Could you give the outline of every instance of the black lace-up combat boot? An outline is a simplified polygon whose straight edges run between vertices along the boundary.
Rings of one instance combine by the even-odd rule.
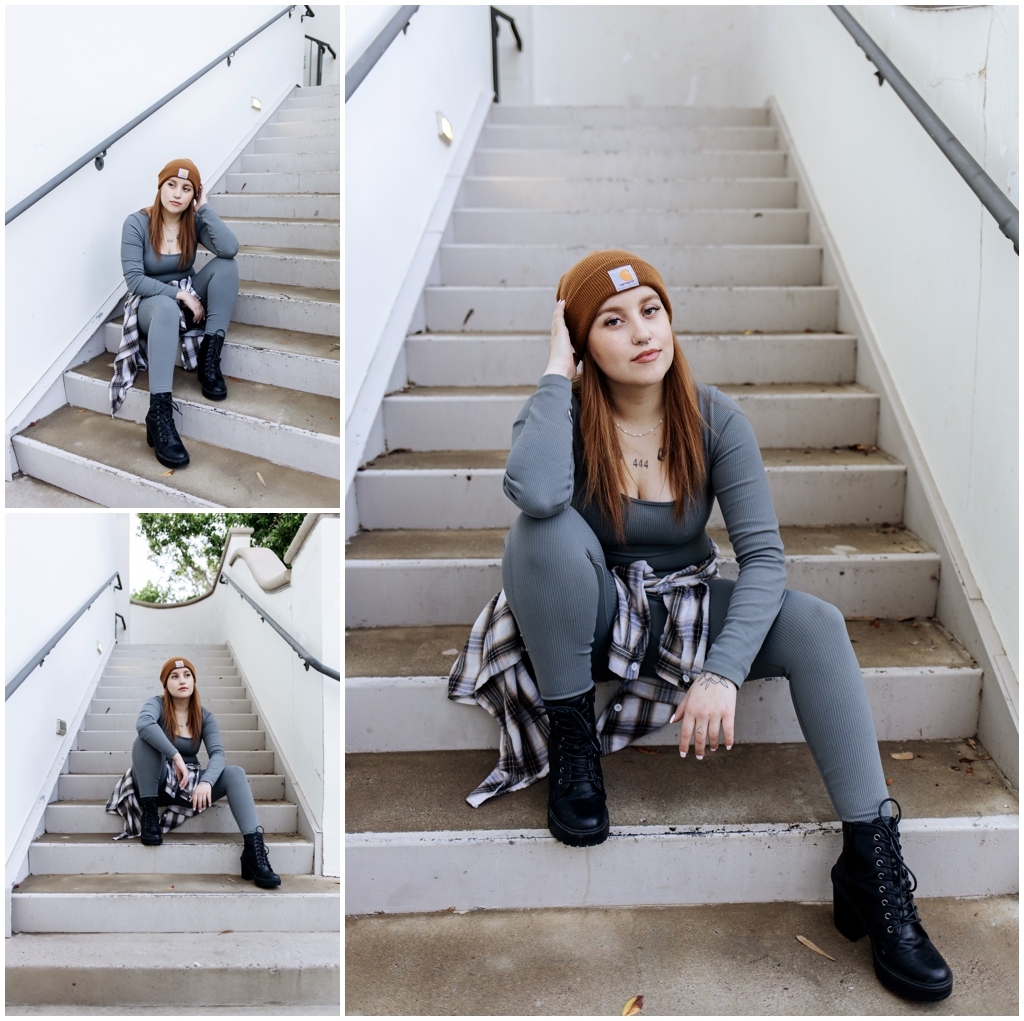
[[[275,888],[281,885],[281,879],[272,869],[269,861],[268,852],[263,839],[263,827],[259,827],[252,833],[243,835],[244,843],[244,851],[240,858],[241,866],[241,878],[248,880],[254,880],[256,886],[266,888]]]
[[[140,804],[142,809],[141,832],[141,844],[146,845],[162,845],[162,834],[159,819],[156,797],[140,798]]]
[[[224,333],[220,330],[215,334],[205,334],[198,351],[197,370],[202,392],[204,396],[211,400],[224,400],[227,395],[227,389],[220,367],[221,352],[224,341]]]
[[[549,758],[549,792],[548,809],[549,829],[556,838],[570,846],[590,846],[602,843],[608,836],[609,824],[594,711],[595,689],[573,698],[554,700],[546,699],[545,704],[551,727],[548,746]]]
[[[155,456],[160,463],[169,468],[180,468],[188,465],[190,460],[188,453],[183,445],[174,424],[171,393],[150,393],[150,409],[146,417],[147,441],[154,450]]]
[[[839,932],[854,942],[866,935],[870,938],[876,976],[889,990],[909,1000],[938,1001],[950,996],[953,980],[951,970],[931,942],[919,919],[912,895],[917,886],[916,878],[903,862],[898,829],[901,813],[900,805],[893,799],[886,799],[879,804],[878,817],[871,823],[843,823],[844,850],[831,872],[834,894],[834,923]],[[897,816],[883,819],[883,810],[890,800],[896,806]]]

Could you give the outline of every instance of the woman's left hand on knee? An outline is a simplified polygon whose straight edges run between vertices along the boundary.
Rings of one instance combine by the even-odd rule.
[[[679,748],[681,756],[685,757],[691,738],[694,742],[695,753],[698,760],[702,759],[706,747],[717,751],[720,731],[724,731],[726,749],[731,748],[734,738],[734,724],[736,701],[738,688],[731,680],[708,671],[703,671],[693,683],[674,712],[670,722],[682,721]]]
[[[207,808],[212,802],[212,786],[206,781],[202,781],[195,786],[192,798],[192,806],[195,811],[200,812]]]

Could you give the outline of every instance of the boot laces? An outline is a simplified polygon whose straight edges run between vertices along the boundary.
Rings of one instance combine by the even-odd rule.
[[[173,421],[173,411],[181,415],[181,408],[169,395],[167,401],[158,403],[154,407],[153,425],[159,441],[162,445],[174,440],[180,439]]]
[[[270,870],[270,866],[268,852],[265,844],[263,840],[263,828],[259,826],[253,835],[253,848],[258,867],[262,870]]]
[[[214,378],[220,373],[220,362],[223,342],[223,338],[215,335],[210,338],[207,350],[205,366],[207,376]]]
[[[895,799],[890,798],[880,802],[878,816],[882,823],[879,833],[872,835],[880,837],[873,849],[879,856],[875,863],[883,862],[882,871],[891,873],[891,891],[895,902],[886,906],[891,918],[890,924],[892,928],[907,923],[920,921],[912,894],[917,888],[917,878],[903,860],[898,828],[902,815],[901,808]],[[897,815],[886,821],[882,815],[883,806],[889,801],[896,805]]]
[[[552,728],[558,734],[561,757],[564,763],[566,775],[563,780],[568,783],[588,780],[598,784],[602,782],[598,772],[598,761],[600,754],[600,744],[591,732],[588,719],[579,710],[568,706],[546,706]]]

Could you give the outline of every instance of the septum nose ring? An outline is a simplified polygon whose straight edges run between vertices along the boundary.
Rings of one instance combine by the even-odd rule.
[[[634,344],[640,346],[647,346],[650,342],[650,337],[644,340],[640,340],[634,339]]]

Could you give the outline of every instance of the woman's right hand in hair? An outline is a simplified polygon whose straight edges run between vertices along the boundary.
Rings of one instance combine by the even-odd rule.
[[[565,299],[556,304],[552,320],[550,345],[549,362],[544,374],[560,374],[571,380],[576,376],[576,360],[564,318]]]
[[[179,786],[186,786],[188,779],[188,770],[182,755],[178,752],[172,760],[173,767],[176,773]]]
[[[179,290],[176,296],[176,300],[184,303],[191,311],[195,323],[201,322],[205,315],[203,305],[197,297],[183,290]]]

